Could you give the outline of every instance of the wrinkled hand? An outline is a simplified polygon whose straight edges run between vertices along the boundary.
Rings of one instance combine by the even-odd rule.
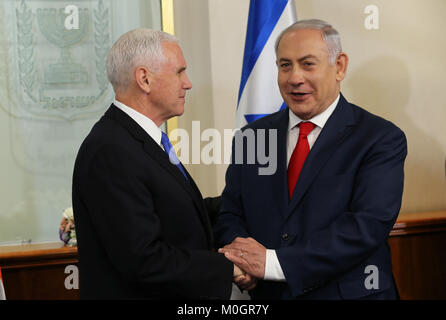
[[[245,272],[238,267],[238,266],[234,264],[234,268],[233,275],[234,279],[241,277],[245,275]]]
[[[257,278],[254,277],[246,273],[244,275],[234,278],[234,282],[241,290],[245,290],[249,291],[255,288],[257,284]]]
[[[219,248],[218,252],[224,253],[226,257],[243,270],[250,275],[256,278],[263,279],[265,274],[266,254],[266,248],[254,239],[252,238],[243,238],[237,237],[231,244],[227,245],[223,248]]]
[[[249,290],[247,291],[254,289],[257,283],[257,279],[248,274],[237,266],[238,265],[234,264],[234,273],[233,278],[234,276],[234,282],[240,289],[245,290]]]

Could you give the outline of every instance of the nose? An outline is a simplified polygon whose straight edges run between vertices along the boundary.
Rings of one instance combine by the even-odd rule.
[[[192,88],[192,84],[188,77],[187,76],[186,74],[183,82],[183,89],[188,90],[190,90]]]
[[[302,84],[305,82],[304,75],[301,69],[297,67],[295,67],[289,75],[288,82],[290,85],[297,86]]]

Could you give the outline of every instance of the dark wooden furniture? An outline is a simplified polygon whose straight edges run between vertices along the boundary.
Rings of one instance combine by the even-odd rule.
[[[65,284],[66,278],[75,275],[72,271],[67,274],[65,272],[65,268],[71,265],[77,267],[78,260],[76,247],[64,247],[62,242],[58,243],[35,244],[11,246],[0,246],[0,265],[2,272],[7,299],[16,300],[40,299],[57,300],[64,300],[79,299],[79,290],[73,289],[66,289]],[[68,284],[73,284],[73,281],[68,281]]]
[[[436,212],[414,213],[405,213],[400,215],[389,237],[389,244],[391,248],[394,276],[402,299],[408,300],[415,299],[419,300],[424,299],[446,299],[446,211],[438,211]]]
[[[391,233],[388,241],[391,248],[394,274],[399,291],[402,299],[446,299],[446,210],[437,212],[415,213],[404,213],[400,215]],[[70,274],[65,274],[65,268],[70,265],[78,266],[77,248],[64,247],[62,243],[50,243],[48,244],[35,244],[20,246],[0,246],[0,265],[3,275],[7,299],[79,299],[79,290],[65,288],[65,280]]]

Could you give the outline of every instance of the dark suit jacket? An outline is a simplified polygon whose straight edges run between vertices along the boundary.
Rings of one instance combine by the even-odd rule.
[[[288,108],[261,119],[245,127],[243,132],[249,129],[254,130],[256,138],[260,129],[277,129],[278,160],[276,173],[272,175],[258,175],[259,161],[252,165],[230,164],[226,176],[226,186],[222,194],[223,205],[217,230],[221,245],[229,243],[237,236],[254,238],[268,248],[275,250],[287,281],[282,283],[267,281],[260,282],[252,294],[254,298],[287,299],[291,298],[316,299],[397,298],[397,293],[393,279],[390,250],[386,241],[400,210],[403,187],[403,167],[407,151],[405,135],[401,130],[391,123],[347,102],[341,94],[338,105],[326,123],[310,152],[302,170],[291,201],[288,198],[286,152],[286,140],[288,121]],[[365,268],[370,265],[376,266],[379,273],[378,289],[367,289]]]
[[[167,155],[153,139],[133,120],[113,104],[95,125],[81,146],[75,163],[72,194],[80,264],[80,288],[81,298],[105,299],[149,298],[193,298],[230,299],[232,284],[233,264],[222,255],[213,251],[213,233],[206,206],[198,189],[190,175],[188,182],[177,167],[170,163]]]

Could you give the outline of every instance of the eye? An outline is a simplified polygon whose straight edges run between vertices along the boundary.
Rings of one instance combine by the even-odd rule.
[[[281,68],[285,68],[291,65],[289,64],[291,63],[286,62],[285,63],[281,63],[280,66]]]
[[[184,68],[180,68],[177,72],[177,75],[181,76],[184,72],[185,74],[186,68],[182,67]]]

